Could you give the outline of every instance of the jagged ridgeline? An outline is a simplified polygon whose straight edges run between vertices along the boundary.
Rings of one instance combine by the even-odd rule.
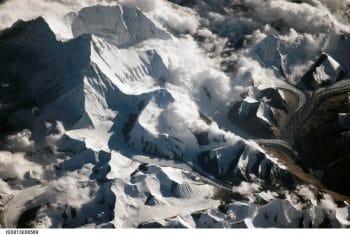
[[[0,218],[0,227],[86,228],[153,227],[191,228],[219,227],[226,228],[282,227],[346,227],[350,226],[347,183],[341,182],[343,166],[347,165],[348,112],[347,108],[348,70],[347,56],[340,48],[348,48],[348,21],[337,19],[343,14],[341,5],[314,4],[289,1],[235,1],[121,1],[92,1],[88,3],[64,1],[41,1],[31,4],[13,0],[1,4],[0,11]],[[321,10],[335,16],[320,20],[316,12]],[[23,12],[17,13],[17,4],[27,4],[28,15]],[[310,15],[308,26],[299,17],[304,14]],[[55,9],[48,7],[55,2]],[[272,15],[266,16],[267,9]]]

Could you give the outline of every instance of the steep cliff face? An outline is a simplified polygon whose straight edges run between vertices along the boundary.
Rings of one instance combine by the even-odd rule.
[[[81,3],[74,1],[18,1],[7,1],[0,9],[0,133],[0,222],[3,227],[261,227],[349,227],[347,206],[334,204],[333,199],[322,191],[322,185],[304,172],[287,156],[262,149],[257,143],[269,144],[256,138],[279,138],[289,116],[306,104],[308,96],[301,89],[327,88],[345,75],[347,65],[343,65],[344,57],[332,43],[350,33],[349,22],[337,16],[344,14],[341,4],[328,5],[320,1],[300,4],[287,1],[217,1],[214,5],[213,1],[92,1]],[[309,27],[302,25],[300,15],[307,16]],[[331,193],[337,202],[347,199]],[[324,19],[316,13],[321,10],[328,16]],[[310,82],[318,86],[310,88],[306,86]],[[323,50],[321,63],[317,58]],[[26,15],[23,6],[29,9]]]

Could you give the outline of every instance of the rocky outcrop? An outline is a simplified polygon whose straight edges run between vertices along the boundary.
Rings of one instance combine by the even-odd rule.
[[[346,71],[342,67],[336,60],[326,53],[322,53],[319,57],[311,67],[304,75],[299,82],[299,86],[305,88],[309,90],[315,90],[319,88],[331,85],[345,77]]]

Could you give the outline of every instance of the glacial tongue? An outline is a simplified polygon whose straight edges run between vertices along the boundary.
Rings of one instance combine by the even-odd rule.
[[[285,90],[276,88],[266,81],[259,80],[242,65],[240,78],[236,79],[218,69],[193,39],[193,35],[174,35],[159,26],[166,16],[151,18],[136,7],[95,5],[69,14],[57,21],[57,16],[45,20],[40,18],[27,22],[20,21],[0,33],[0,102],[0,131],[5,140],[1,143],[0,166],[0,204],[1,226],[10,227],[256,227],[295,227],[346,226],[349,212],[336,206],[329,197],[310,186],[301,185],[309,181],[296,175],[292,168],[267,154],[255,142],[236,135],[242,131],[235,127],[236,120],[226,120],[228,111],[233,103],[229,116],[240,121],[253,130],[256,126],[270,129],[277,126],[276,111],[284,117],[291,112],[293,105],[284,100],[287,91],[297,90],[280,81]],[[286,62],[274,47],[279,42],[275,36],[260,40],[259,33],[255,31],[256,48],[244,51],[243,56],[251,56],[252,66],[275,67],[270,74],[261,68],[264,76],[276,74],[292,74],[287,68],[296,61]],[[186,10],[165,4],[166,8],[188,14]],[[294,49],[282,46],[278,48],[285,54]],[[72,33],[72,38],[62,36],[58,31]],[[167,29],[175,34],[172,23],[168,22]],[[325,75],[320,70],[315,76]],[[333,61],[328,57],[328,66]]]

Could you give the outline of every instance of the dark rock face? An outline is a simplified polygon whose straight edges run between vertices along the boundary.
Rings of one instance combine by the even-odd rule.
[[[65,119],[67,125],[72,124],[84,113],[83,79],[84,74],[88,73],[90,65],[90,52],[91,40],[90,36],[85,35],[64,43],[57,41],[55,36],[47,24],[41,17],[32,21],[26,22],[19,21],[10,28],[5,30],[0,33],[0,48],[1,52],[0,59],[0,98],[1,108],[0,106],[1,134],[7,134],[25,128],[29,128],[34,119],[52,119],[61,120]],[[50,103],[56,103],[56,109],[52,109],[49,113],[40,112]],[[68,93],[72,94],[59,101],[57,101],[62,95]],[[80,54],[79,58],[75,55]]]
[[[291,118],[288,126],[293,128],[285,129],[285,135],[289,142],[293,144],[294,149],[298,152],[300,159],[298,163],[305,171],[313,175],[320,180],[325,187],[333,191],[346,195],[350,195],[349,184],[346,179],[350,176],[348,172],[349,164],[350,149],[348,133],[350,129],[349,114],[349,98],[347,93],[342,93],[337,91],[324,95],[315,95],[295,116],[299,118]]]
[[[237,125],[242,129],[252,136],[259,138],[274,138],[276,134],[273,129],[279,128],[280,124],[280,114],[277,113],[283,113],[283,115],[287,115],[290,110],[287,103],[282,96],[280,90],[277,88],[268,88],[261,90],[257,90],[254,98],[250,97],[246,97],[242,100],[234,104],[230,110],[228,114],[228,119],[233,123]]]
[[[341,88],[328,91],[327,87],[345,78],[345,70],[337,61],[327,54],[323,53],[309,70],[302,78],[298,86],[308,94],[314,92],[309,101],[295,113],[289,113],[288,105],[276,88],[269,88],[256,92],[254,99],[249,97],[233,105],[228,115],[229,120],[237,125],[254,138],[264,138],[271,139],[280,138],[292,145],[300,159],[296,160],[295,164],[299,165],[311,178],[315,178],[321,182],[325,188],[330,189],[341,194],[350,195],[350,186],[346,178],[350,177],[348,173],[350,150],[349,138],[350,122],[349,98],[346,92],[342,92]],[[259,178],[264,179],[266,184],[275,184],[279,182],[287,187],[293,187],[294,179],[289,174],[285,174],[271,162],[267,163],[263,160],[257,159],[256,164],[248,171],[257,174],[256,170],[258,165],[264,165],[264,170],[258,172]],[[276,110],[286,114],[287,121],[280,126]],[[231,177],[245,179],[245,174],[235,172]],[[215,161],[210,166],[215,169]],[[279,131],[274,133],[271,128]],[[321,90],[318,88],[326,88]]]
[[[210,151],[207,151],[200,153],[197,158],[197,162],[199,165],[200,166],[208,172],[208,173],[217,177],[219,176],[218,169],[219,168],[217,159],[213,158],[210,157]]]
[[[350,177],[350,173],[348,169],[350,165],[350,161],[349,156],[348,154],[347,156],[332,163],[324,170],[324,174],[322,178],[323,183],[330,189],[345,195],[350,195],[350,181],[348,180]]]
[[[164,226],[158,222],[144,222],[146,223],[142,223],[138,225],[138,228],[150,228],[148,229],[157,228],[164,228]]]
[[[322,53],[320,56],[311,67],[304,75],[300,80],[299,87],[308,89],[313,91],[319,88],[331,85],[340,80],[344,78],[346,73],[339,63],[330,56],[326,54]]]
[[[259,101],[255,100],[249,100],[245,99],[241,101],[236,103],[235,103],[228,113],[228,117],[231,122],[239,126],[249,134],[254,133],[254,136],[261,138],[269,138],[273,137],[273,132],[270,128],[278,125],[278,123],[274,116],[274,114],[271,109],[271,106],[267,103],[271,101],[263,99]]]
[[[339,113],[338,116],[338,121],[337,123],[339,127],[340,128],[344,130],[349,130],[350,128],[350,114],[348,113]]]
[[[210,142],[208,138],[208,132],[200,132],[198,133],[194,133],[195,137],[196,137],[197,141],[200,146],[204,145],[208,145]]]
[[[131,113],[133,114],[129,114],[128,120],[125,123],[122,130],[124,138],[125,138],[126,142],[129,142],[130,138],[130,136],[129,132],[131,131],[135,124],[137,120],[138,115],[135,113]]]
[[[293,188],[296,184],[296,179],[292,174],[282,169],[266,157],[264,153],[260,152],[247,154],[246,146],[243,142],[239,142],[235,148],[228,148],[226,154],[225,158],[227,158],[224,164],[228,164],[228,167],[226,171],[222,169],[223,165],[219,158],[222,158],[226,150],[219,153],[216,149],[205,151],[199,154],[197,160],[198,165],[207,172],[222,181],[231,185],[238,185],[243,181],[252,181],[254,177],[263,180],[265,186],[278,185],[285,188]],[[242,165],[241,161],[246,161],[247,163]]]
[[[239,103],[238,114],[240,118],[244,120],[248,120],[256,117],[256,114],[258,110],[260,103],[256,100],[249,101],[245,99],[240,102]]]
[[[30,223],[35,219],[36,215],[36,214],[40,208],[40,206],[38,206],[27,210],[22,214],[17,223],[17,227],[20,228],[30,228],[35,227]]]
[[[310,167],[321,173],[321,182],[330,189],[339,193],[347,195],[350,195],[350,181],[346,180],[350,177],[350,173],[348,169],[350,166],[350,140],[349,136],[350,126],[350,121],[347,119],[343,113],[337,123],[336,112],[333,118],[329,115],[323,125],[330,128],[319,127],[320,131],[315,131],[315,135],[309,134],[305,139],[305,141],[309,147],[305,149],[305,155],[307,154],[308,158],[312,159],[309,163]]]
[[[178,221],[173,221],[171,220],[167,221],[167,220],[161,223],[154,221],[150,222],[146,222],[139,224],[137,228],[150,228],[148,229],[157,228],[188,228],[185,225]],[[163,223],[165,224],[162,224]]]
[[[273,88],[268,88],[261,91],[259,96],[262,98],[264,98],[264,97],[268,100],[268,104],[271,106],[284,111],[286,114],[288,111],[288,107],[285,100],[283,98],[278,90]]]
[[[182,6],[189,7],[193,7],[197,2],[197,0],[169,0],[169,1]]]

